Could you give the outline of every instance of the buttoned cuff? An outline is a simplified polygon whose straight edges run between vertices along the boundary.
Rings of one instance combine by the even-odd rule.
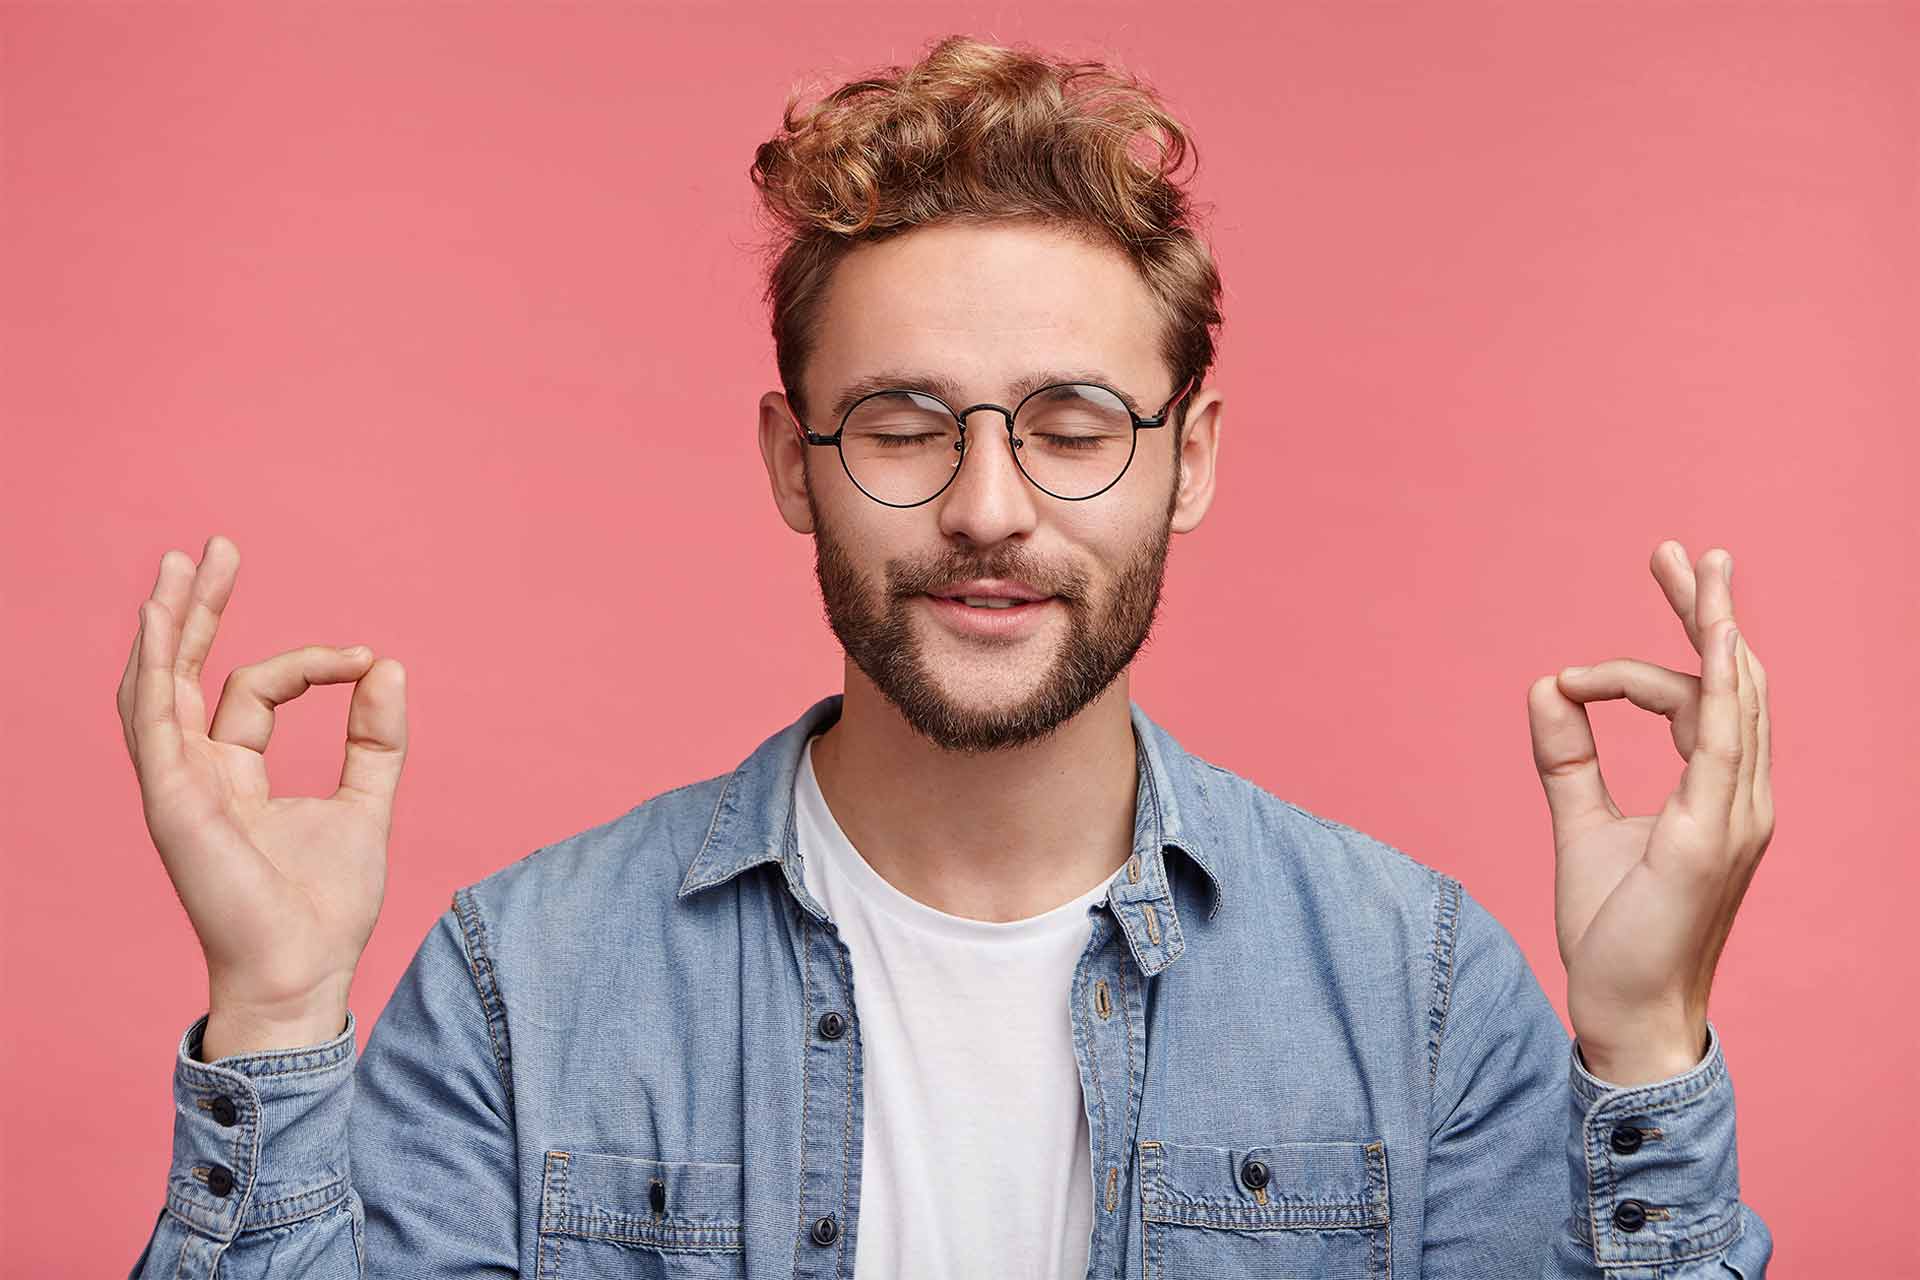
[[[356,1051],[356,1020],[349,1010],[345,1029],[333,1039],[315,1046],[232,1055],[211,1063],[196,1061],[207,1019],[203,1014],[182,1036],[172,1082],[176,1111],[173,1154],[166,1199],[168,1209],[195,1230],[217,1240],[230,1241],[240,1232],[288,1224],[332,1208],[349,1194],[348,1125]]]
[[[1720,1252],[1741,1232],[1734,1096],[1716,1028],[1709,1020],[1707,1054],[1697,1066],[1668,1079],[1624,1088],[1595,1078],[1580,1062],[1576,1040],[1569,1045],[1571,1110],[1568,1145],[1574,1230],[1601,1266],[1678,1263]]]

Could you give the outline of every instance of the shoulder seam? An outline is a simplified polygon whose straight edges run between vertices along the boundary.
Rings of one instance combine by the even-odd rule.
[[[1436,888],[1433,911],[1432,966],[1432,1001],[1429,1012],[1429,1094],[1436,1087],[1441,1048],[1449,1015],[1454,972],[1454,948],[1462,887],[1458,880],[1436,871]]]
[[[510,1039],[506,1020],[506,1010],[495,979],[493,962],[484,919],[472,885],[456,890],[452,899],[452,907],[461,928],[469,975],[475,987],[486,1020],[490,1043],[508,1108],[513,1106]]]

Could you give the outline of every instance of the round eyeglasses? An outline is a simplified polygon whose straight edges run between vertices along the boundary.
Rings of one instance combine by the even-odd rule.
[[[967,455],[967,417],[983,409],[998,412],[1005,420],[1013,456],[1022,474],[1041,491],[1061,500],[1082,501],[1103,494],[1122,478],[1137,449],[1137,431],[1164,426],[1171,410],[1193,385],[1195,374],[1151,417],[1134,413],[1119,392],[1098,383],[1066,382],[1040,387],[1024,397],[1014,409],[985,401],[957,411],[929,392],[900,387],[868,393],[849,408],[835,434],[823,436],[794,420],[808,444],[836,446],[848,477],[868,498],[891,507],[914,507],[932,500],[951,484]]]

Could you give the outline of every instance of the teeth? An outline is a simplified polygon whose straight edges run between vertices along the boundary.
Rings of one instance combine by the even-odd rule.
[[[981,597],[961,597],[963,603],[973,607],[981,607],[997,609],[1002,609],[1010,607],[1023,602],[1005,598]]]

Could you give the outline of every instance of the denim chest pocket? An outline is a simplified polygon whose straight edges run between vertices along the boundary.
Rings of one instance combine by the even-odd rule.
[[[574,1150],[548,1150],[545,1155],[536,1280],[741,1280],[746,1274],[743,1247],[743,1166],[738,1163],[656,1160]]]
[[[1259,1276],[1279,1280],[1385,1280],[1389,1275],[1390,1220],[1386,1146],[1384,1140],[1282,1142],[1235,1148],[1146,1139],[1140,1142],[1138,1163],[1142,1205],[1144,1280],[1193,1280],[1234,1275]]]

